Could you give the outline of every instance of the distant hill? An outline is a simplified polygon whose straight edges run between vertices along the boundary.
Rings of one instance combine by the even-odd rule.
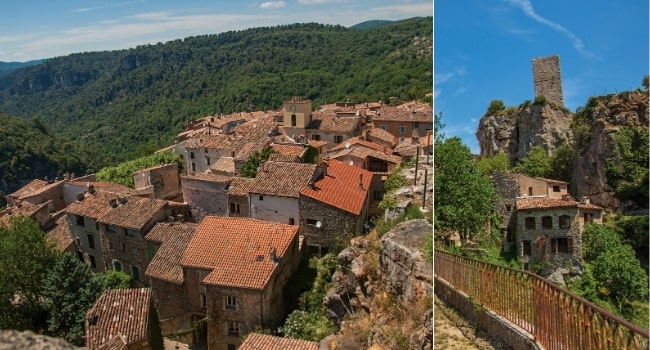
[[[93,163],[86,166],[95,170],[171,144],[184,121],[218,113],[278,109],[284,100],[296,95],[311,99],[314,106],[349,99],[353,101],[387,101],[394,103],[423,98],[432,91],[432,17],[398,21],[389,26],[362,30],[311,23],[258,28],[192,37],[125,50],[80,53],[49,59],[38,65],[19,68],[0,76],[0,112],[23,118],[39,117],[54,133],[82,143]]]
[[[41,59],[39,60],[35,60],[24,62],[6,62],[0,61],[0,75],[5,74],[15,69],[39,64],[43,62],[45,60]]]
[[[366,21],[355,25],[350,27],[350,28],[357,29],[367,29],[388,26],[396,22],[392,21],[386,20],[369,20],[371,21]]]

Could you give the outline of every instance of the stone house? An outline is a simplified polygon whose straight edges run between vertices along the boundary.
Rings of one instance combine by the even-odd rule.
[[[187,299],[188,291],[184,282],[183,271],[180,262],[183,255],[195,233],[198,225],[193,223],[169,222],[171,223],[157,223],[146,236],[148,253],[153,257],[144,274],[149,278],[153,294],[153,301],[159,316],[162,332],[166,334],[192,328],[193,323],[205,316],[190,313]],[[191,346],[197,345],[199,341],[198,336],[190,333],[183,341]]]
[[[516,238],[518,253],[524,264],[524,269],[540,269],[542,275],[561,267],[581,266],[582,261],[582,237],[585,223],[593,223],[602,224],[603,209],[590,203],[586,197],[580,203],[569,198],[561,199],[545,197],[543,198],[517,198],[516,203],[516,215],[517,219]]]
[[[158,323],[158,318],[153,303],[151,289],[137,288],[135,289],[114,289],[105,291],[87,312],[85,318],[86,348],[91,349],[123,349],[128,350],[163,349],[163,340]]]
[[[564,196],[568,195],[568,183],[563,181],[536,177],[531,177],[521,174],[515,174],[515,176],[519,192],[519,196],[524,197],[539,196],[543,196],[551,198],[558,198],[560,199]]]
[[[327,157],[333,159],[374,172],[381,173],[390,173],[401,164],[402,160],[400,156],[393,154],[393,150],[365,141],[360,141],[345,146],[342,148],[336,147],[327,152]]]
[[[238,172],[236,166],[234,157],[221,157],[212,165],[210,167],[209,171],[211,174],[225,176],[237,176]]]
[[[315,164],[276,162],[267,161],[259,166],[256,178],[249,189],[250,217],[256,219],[292,225],[298,225],[299,211],[299,203],[298,199],[300,190],[306,187],[317,175],[317,168]]]
[[[199,225],[181,260],[187,293],[188,311],[208,317],[207,326],[207,349],[235,349],[241,342],[241,336],[259,328],[274,328],[281,322],[285,313],[284,307],[283,290],[287,281],[297,267],[300,259],[298,227],[246,218],[206,217]]]
[[[138,171],[133,173],[134,186],[137,192],[150,194],[151,198],[171,200],[178,199],[181,194],[180,182],[178,164],[175,163],[169,164],[152,167]]]
[[[394,107],[384,105],[370,117],[372,128],[378,128],[387,131],[397,139],[399,143],[410,137],[415,129],[418,136],[423,137],[426,135],[428,130],[433,130],[433,112],[431,107],[425,104],[417,104],[412,103]]]
[[[92,175],[87,178],[82,180],[72,180],[64,184],[63,193],[66,206],[78,201],[80,194],[87,193],[95,191],[106,192],[122,195],[130,195],[135,193],[135,191],[127,186],[105,182],[95,181],[94,175]]]
[[[361,138],[368,141],[376,143],[391,149],[397,145],[396,138],[392,134],[385,130],[378,128],[370,128],[362,132]]]
[[[256,333],[249,333],[246,338],[239,348],[239,350],[258,350],[262,349],[267,350],[318,350],[320,347],[319,343],[305,340],[273,336],[272,335]]]
[[[292,162],[301,162],[301,160],[306,151],[306,146],[303,144],[279,144],[275,143],[271,145],[271,147],[275,153],[269,156],[282,156],[283,161],[289,161],[290,158]]]
[[[361,131],[362,125],[359,117],[342,117],[337,113],[321,111],[315,111],[312,116],[312,120],[307,127],[306,131],[307,135],[306,136],[309,140],[322,141],[327,141],[329,144],[334,145],[341,143],[352,137],[359,136]]]
[[[231,179],[230,185],[227,190],[228,206],[228,216],[233,217],[250,217],[249,192],[255,181],[255,178],[246,178],[236,177]]]
[[[344,245],[353,236],[364,232],[364,225],[367,221],[370,197],[369,192],[373,174],[366,170],[346,164],[336,160],[328,160],[322,164],[322,174],[308,186],[300,190],[299,204],[300,220],[300,232],[306,239],[310,255],[324,255],[331,249]]]
[[[34,205],[39,205],[51,201],[52,205],[53,211],[59,211],[65,208],[66,204],[64,200],[63,191],[63,187],[66,180],[55,181],[51,181],[35,179],[31,181],[13,193],[5,196],[7,203],[7,207],[16,207],[23,203],[28,203]]]
[[[53,222],[52,215],[55,211],[54,208],[54,204],[52,200],[51,200],[38,204],[32,204],[29,202],[20,202],[15,206],[8,207],[0,211],[0,224],[8,224],[11,219],[16,216],[23,216],[28,217],[35,221],[43,230],[47,229]]]
[[[196,222],[200,222],[207,215],[228,216],[228,198],[227,189],[231,181],[231,177],[209,174],[195,174],[181,177],[183,200],[189,205],[193,218]]]

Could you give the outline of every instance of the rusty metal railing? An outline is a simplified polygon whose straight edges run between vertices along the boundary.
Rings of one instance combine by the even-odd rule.
[[[436,250],[434,256],[434,272],[437,277],[443,279],[456,289],[466,294],[481,306],[490,310],[533,335],[538,343],[546,349],[604,349],[621,350],[626,349],[647,350],[649,346],[649,336],[648,331],[614,315],[586,300],[532,273],[508,268]]]

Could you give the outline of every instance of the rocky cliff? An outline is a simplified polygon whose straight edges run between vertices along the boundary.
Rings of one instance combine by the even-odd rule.
[[[512,165],[523,159],[534,146],[541,146],[550,153],[565,141],[570,142],[573,137],[570,126],[573,114],[561,108],[557,108],[550,104],[537,104],[525,103],[517,108],[510,108],[493,115],[484,115],[480,120],[476,134],[480,147],[480,156],[493,156],[502,151],[508,155]]]
[[[373,346],[380,346],[384,349],[432,349],[433,329],[432,316],[433,266],[422,251],[425,237],[432,235],[433,227],[424,219],[403,222],[387,233],[380,239],[373,234],[352,239],[350,246],[342,251],[338,256],[339,267],[332,278],[333,286],[328,292],[323,303],[326,316],[340,327],[340,331],[335,335],[325,338],[321,343],[321,348],[332,349],[365,349]]]

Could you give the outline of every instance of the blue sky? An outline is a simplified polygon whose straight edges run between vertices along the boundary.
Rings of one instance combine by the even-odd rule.
[[[314,22],[347,26],[374,19],[397,20],[418,16],[432,16],[433,5],[430,0],[288,0],[281,1],[217,0],[70,0],[62,1],[40,0],[22,0],[18,1],[1,1],[0,6],[2,17],[0,24],[0,61],[9,62],[55,57],[78,52],[124,49],[144,44],[162,42],[197,35],[221,33],[226,31],[283,24]]]
[[[443,113],[446,137],[457,136],[476,154],[480,153],[475,134],[479,122],[491,100],[500,99],[508,106],[515,106],[534,98],[531,59],[559,54],[565,106],[572,111],[585,104],[589,96],[618,92],[640,87],[643,76],[649,74],[648,0],[613,1],[597,0],[573,0],[569,1],[543,0],[455,0],[451,1],[436,1],[434,11],[434,111]]]

